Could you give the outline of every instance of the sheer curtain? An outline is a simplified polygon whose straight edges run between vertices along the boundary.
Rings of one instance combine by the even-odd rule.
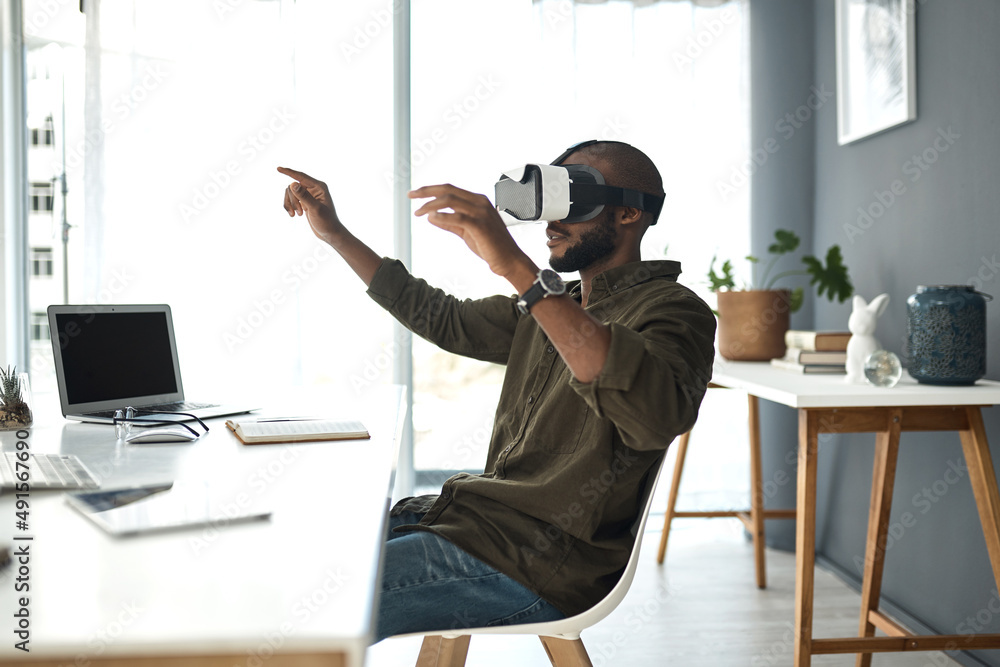
[[[749,188],[724,188],[734,167],[745,162],[749,144],[747,2],[638,1],[614,0],[592,3],[563,0],[461,2],[457,0],[413,0],[413,87],[414,185],[445,181],[492,195],[492,185],[503,170],[527,162],[548,162],[574,142],[592,138],[618,139],[635,145],[649,154],[664,175],[666,202],[659,224],[648,232],[643,249],[644,259],[669,258],[683,262],[681,281],[715,304],[704,283],[712,255],[740,258],[749,253]],[[414,341],[416,461],[418,468],[473,469],[482,462],[503,369],[452,358]],[[744,504],[748,490],[745,399],[732,392],[711,392],[693,443],[682,502],[706,507]],[[511,292],[511,287],[495,277],[457,241],[419,223],[414,229],[414,272],[465,297]],[[512,227],[519,244],[543,267],[547,260],[542,224]],[[702,455],[712,464],[697,465]],[[489,25],[489,31],[466,28]]]

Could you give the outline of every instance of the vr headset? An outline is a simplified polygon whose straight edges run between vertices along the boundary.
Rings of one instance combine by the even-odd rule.
[[[571,153],[599,141],[591,140],[570,147],[550,165],[529,164],[503,173],[495,186],[495,207],[516,219],[506,224],[512,225],[536,221],[560,221],[564,223],[583,222],[595,218],[608,206],[623,206],[636,208],[653,214],[653,225],[656,221],[665,198],[635,190],[606,185],[603,175],[596,169],[587,165],[562,163]]]

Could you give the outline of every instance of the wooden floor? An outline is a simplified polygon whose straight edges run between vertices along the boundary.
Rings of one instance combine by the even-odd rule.
[[[646,533],[637,574],[628,596],[612,615],[582,635],[595,667],[604,665],[651,666],[672,665],[727,667],[791,666],[794,600],[794,555],[783,552],[767,550],[768,588],[762,591],[755,587],[751,544],[744,540],[742,526],[736,520],[719,519],[676,521],[665,566],[656,566],[655,557],[659,531]],[[856,635],[860,596],[831,574],[818,568],[816,574],[815,628],[817,636],[849,636]],[[487,637],[472,637],[467,663],[468,667],[491,667],[495,666],[546,667],[550,665],[536,636]],[[415,665],[420,638],[388,639],[369,649],[369,667]],[[876,654],[872,662],[875,667],[934,667],[959,665],[940,653]],[[855,665],[852,656],[814,656],[813,666]],[[650,517],[650,524],[661,525],[663,515]]]

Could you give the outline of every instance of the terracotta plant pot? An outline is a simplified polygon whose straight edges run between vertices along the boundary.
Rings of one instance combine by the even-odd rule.
[[[719,321],[718,333],[721,354],[725,359],[737,361],[764,361],[785,355],[784,335],[789,328],[790,290],[773,290],[768,291],[721,291],[717,293]]]

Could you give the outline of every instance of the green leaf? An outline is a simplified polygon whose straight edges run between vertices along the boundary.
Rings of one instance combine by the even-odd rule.
[[[722,289],[735,289],[735,284],[732,263],[728,259],[723,263],[720,269],[721,275],[715,271],[716,256],[713,256],[708,274],[710,289],[713,293]]]
[[[757,257],[753,255],[748,255],[744,258],[748,261],[752,263],[759,263],[760,261],[761,260]]]
[[[847,268],[843,263],[843,258],[839,246],[834,244],[829,250],[826,256],[826,266],[813,256],[804,257],[803,261],[807,266],[807,271],[811,277],[810,284],[817,286],[817,294],[822,297],[825,291],[828,298],[831,302],[836,298],[839,302],[843,302],[853,294],[853,286],[848,275]]]
[[[790,312],[797,312],[802,307],[804,300],[804,289],[801,287],[796,287],[791,291],[790,298]]]
[[[800,238],[792,231],[781,229],[777,229],[775,233],[776,242],[768,246],[768,252],[779,255],[794,251],[800,245]]]

